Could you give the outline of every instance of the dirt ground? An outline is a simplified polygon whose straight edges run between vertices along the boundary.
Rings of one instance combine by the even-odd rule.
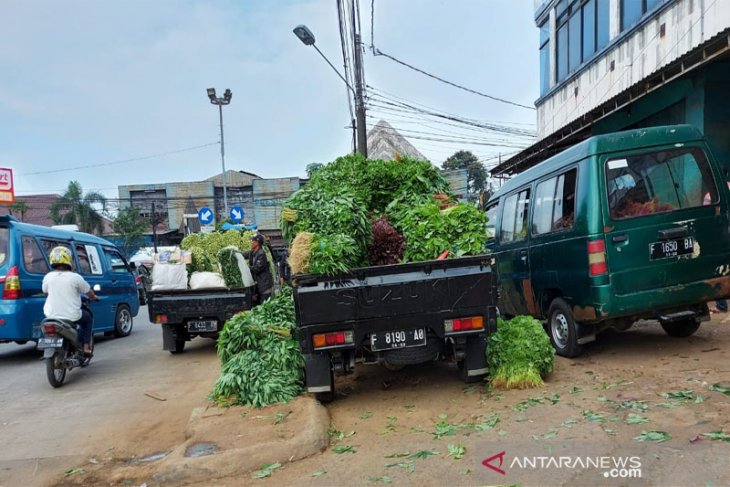
[[[338,398],[328,406],[333,429],[331,445],[320,454],[276,468],[254,471],[240,477],[211,481],[210,485],[232,486],[245,485],[358,485],[391,483],[395,485],[495,485],[500,484],[551,485],[730,485],[730,443],[702,436],[718,430],[730,434],[730,396],[710,389],[714,383],[730,387],[730,315],[716,314],[690,339],[668,338],[656,322],[642,322],[625,332],[606,332],[577,359],[556,358],[555,370],[542,389],[494,391],[485,384],[466,386],[457,380],[455,367],[441,362],[394,371],[372,366],[360,366],[352,376],[337,379]],[[121,423],[106,431],[115,436],[115,449],[97,452],[95,465],[79,466],[94,471],[94,476],[74,475],[61,479],[57,485],[140,485],[105,476],[105,467],[129,459],[131,452],[148,454],[172,450],[184,435],[180,420],[169,422],[167,414],[135,425]],[[600,471],[552,470],[510,471],[503,475],[481,464],[487,458],[506,450],[508,457],[535,451],[564,454],[639,455],[643,463],[641,479],[608,479]],[[641,442],[642,431],[667,433],[672,438],[662,442]],[[200,395],[202,405],[210,384],[200,384],[188,392]],[[276,406],[263,416],[286,410],[286,406]],[[283,418],[290,428],[298,427],[294,419]],[[148,480],[147,485],[172,485]],[[186,411],[179,411],[171,416],[181,418]],[[109,445],[108,438],[98,444]]]

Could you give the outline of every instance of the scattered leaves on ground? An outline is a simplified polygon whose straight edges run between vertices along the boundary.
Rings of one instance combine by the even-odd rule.
[[[356,450],[350,445],[337,445],[333,448],[333,452],[337,454],[350,453],[356,453]]]
[[[571,428],[573,424],[574,425],[578,423],[578,421],[576,420],[571,418],[561,423],[561,426],[567,428]]]
[[[631,409],[640,412],[645,412],[649,410],[649,406],[646,403],[646,401],[626,400],[618,404],[616,408],[617,411],[622,411]]]
[[[409,459],[427,459],[428,457],[438,455],[438,452],[430,450],[420,450],[409,457]]]
[[[85,473],[84,472],[83,468],[75,467],[77,468],[72,468],[65,471],[64,474],[66,477],[77,474],[81,473]]]
[[[407,411],[405,412],[412,413],[415,409],[415,405],[405,405],[404,408]]]
[[[477,431],[486,431],[495,427],[501,420],[496,412],[485,419],[482,419],[482,421],[474,425],[474,429]]]
[[[396,424],[398,420],[397,417],[393,416],[387,416],[388,422],[385,427],[384,431],[379,434],[382,435],[386,435],[397,431]]]
[[[461,444],[456,445],[452,444],[447,445],[448,456],[453,458],[457,460],[462,459],[467,449]]]
[[[649,422],[648,418],[642,416],[635,413],[629,413],[625,421],[627,425],[628,424],[644,424]]]
[[[730,396],[730,386],[726,386],[719,384],[721,383],[716,383],[709,386],[709,390],[722,393],[728,396]]]
[[[260,470],[252,474],[252,478],[259,479],[271,477],[273,471],[282,467],[281,463],[273,463],[262,466]]]
[[[411,462],[401,462],[386,464],[385,467],[387,468],[391,468],[395,467],[404,469],[405,470],[409,473],[413,473],[415,469],[415,465]]]
[[[311,477],[320,477],[326,474],[327,473],[326,470],[322,469],[321,469],[317,471],[313,473],[312,473]]]
[[[571,395],[572,394],[576,394],[582,392],[583,392],[583,390],[582,388],[577,386],[573,386],[570,390]]]
[[[387,484],[391,483],[391,478],[386,475],[382,475],[384,476],[374,477],[368,477],[368,483],[387,483]]]
[[[694,395],[693,390],[683,390],[664,393],[660,395],[666,399],[671,399],[683,401],[688,400],[692,400]]]
[[[554,393],[550,398],[551,404],[554,405],[558,404],[560,401],[560,396],[558,393]]]
[[[605,416],[601,414],[588,410],[584,410],[582,413],[582,416],[589,421],[594,422],[602,422],[605,420]]]
[[[722,431],[713,431],[715,432],[706,433],[702,435],[712,440],[720,440],[726,442],[730,442],[730,434],[725,433]]]
[[[670,440],[672,438],[670,434],[666,432],[660,431],[648,431],[642,430],[641,434],[635,437],[634,436],[634,440],[641,442],[662,442]]]
[[[365,411],[360,414],[359,418],[363,420],[370,419],[368,418],[372,417],[372,412],[370,411]]]
[[[407,451],[403,452],[398,452],[385,456],[385,458],[400,458],[407,457],[412,454],[411,453],[410,451]]]

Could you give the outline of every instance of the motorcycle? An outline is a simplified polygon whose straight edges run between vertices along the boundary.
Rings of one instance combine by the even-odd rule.
[[[84,367],[90,364],[91,356],[84,355],[79,335],[81,330],[78,324],[69,320],[55,319],[44,319],[41,323],[42,336],[37,343],[37,349],[43,350],[46,367],[47,379],[52,387],[57,388],[63,385],[67,372],[77,367]],[[82,309],[88,311],[92,318],[93,327],[93,314],[90,308],[90,300],[87,296],[81,295]],[[94,345],[93,332],[90,341],[90,346],[93,354]],[[101,288],[96,284],[93,291],[97,292]]]

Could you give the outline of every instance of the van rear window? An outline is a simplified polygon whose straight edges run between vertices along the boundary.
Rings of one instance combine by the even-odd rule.
[[[0,227],[0,266],[4,266],[8,262],[9,258],[9,241],[10,233],[9,228],[5,227]]]
[[[718,201],[718,193],[707,157],[700,148],[681,148],[676,149],[648,152],[607,160],[605,168],[606,186],[611,219],[625,219],[701,206]]]

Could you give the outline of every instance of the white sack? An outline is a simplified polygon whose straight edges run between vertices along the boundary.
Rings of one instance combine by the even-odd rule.
[[[221,274],[212,272],[193,272],[190,278],[190,289],[209,289],[226,288],[225,282]]]
[[[255,283],[246,260],[240,252],[235,254],[242,279],[244,287],[252,287]]]
[[[183,290],[187,290],[187,272],[185,264],[156,263],[153,267],[152,274],[152,291]]]

